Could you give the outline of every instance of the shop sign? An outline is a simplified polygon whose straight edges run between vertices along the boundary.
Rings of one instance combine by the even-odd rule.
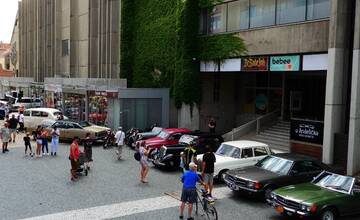
[[[328,68],[328,54],[314,54],[312,55],[304,55],[303,58],[303,71],[326,71]]]
[[[296,55],[298,56],[272,56],[270,60],[270,71],[299,71],[300,69],[300,56]]]
[[[118,98],[118,91],[88,91],[88,96],[101,96],[109,98]]]
[[[241,63],[242,65],[241,71],[268,71],[268,57],[263,56],[261,57],[247,57],[243,58]]]
[[[318,144],[322,145],[323,143],[323,134],[324,124],[323,122],[306,120],[291,120],[291,124],[290,137],[291,140],[299,141],[309,143]]]

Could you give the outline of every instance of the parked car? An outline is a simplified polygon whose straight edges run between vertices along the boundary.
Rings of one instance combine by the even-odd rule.
[[[219,148],[220,144],[224,141],[221,135],[218,135],[210,133],[195,133],[191,135],[182,135],[180,139],[178,144],[162,146],[154,155],[154,164],[157,166],[161,166],[169,168],[178,168],[180,164],[180,153],[193,142],[195,143],[194,147],[196,150],[197,154],[201,154],[205,153],[205,146],[208,145],[215,151]]]
[[[145,145],[151,149],[152,149],[150,153],[155,149],[159,149],[162,146],[178,144],[178,142],[180,138],[182,135],[191,133],[191,130],[183,128],[167,128],[169,129],[164,129],[155,137],[145,140]]]
[[[136,141],[142,140],[146,140],[153,137],[157,136],[163,129],[164,128],[159,127],[155,127],[150,131],[146,132],[142,132],[138,133],[136,137]]]
[[[259,161],[265,157],[271,154],[271,151],[267,145],[263,143],[252,141],[240,140],[242,141],[236,141],[226,142],[222,143],[215,153],[216,159],[214,170],[214,177],[220,180],[220,181],[224,181],[224,178],[227,171],[233,169],[254,165]],[[198,155],[197,158],[200,166],[199,170],[201,170],[201,162],[204,155]]]
[[[54,124],[44,129],[47,130],[49,134],[49,139],[50,137],[50,131],[56,126],[60,131],[60,135],[59,139],[62,141],[71,141],[74,137],[78,136],[81,140],[86,138],[86,133],[90,133],[90,136],[93,140],[98,141],[104,141],[107,134],[107,131],[112,130],[109,128],[95,125],[91,123],[86,121],[78,122],[70,121],[59,120],[54,123]]]
[[[42,102],[41,98],[23,97],[20,99],[16,98],[15,102],[12,106],[12,111],[17,112],[20,107],[24,107],[25,109],[32,108],[38,108],[42,107]]]
[[[37,126],[42,124],[42,123],[45,119],[56,120],[57,120],[58,116],[61,112],[59,110],[51,108],[31,108],[24,111],[24,125],[27,131],[30,132],[37,128]],[[18,113],[12,113],[11,112],[10,117],[12,117],[12,115],[18,116]],[[68,118],[64,116],[65,121]]]
[[[314,219],[329,220],[334,220],[347,215],[360,214],[360,181],[353,177],[340,175],[329,172],[323,172],[312,181],[313,182],[284,187],[276,190],[272,193],[268,201],[279,213],[286,215],[296,215],[302,217],[313,217]]]
[[[320,173],[324,170],[329,170],[329,167],[313,158],[305,156],[286,153],[282,154],[270,155],[266,157],[253,166],[228,171],[225,177],[225,182],[229,188],[235,191],[240,191],[263,196],[267,199],[269,198],[272,191],[281,187],[299,183],[309,182]]]

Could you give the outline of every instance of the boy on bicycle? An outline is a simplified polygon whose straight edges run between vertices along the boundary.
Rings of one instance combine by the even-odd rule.
[[[193,220],[192,215],[193,202],[194,203],[196,203],[197,199],[197,195],[196,186],[197,182],[200,182],[203,186],[203,183],[197,173],[197,165],[193,162],[192,161],[189,165],[189,171],[186,171],[181,178],[181,180],[183,183],[182,195],[181,196],[180,214],[179,218],[183,220],[183,214],[186,202],[187,204],[188,202],[188,216],[187,220]]]

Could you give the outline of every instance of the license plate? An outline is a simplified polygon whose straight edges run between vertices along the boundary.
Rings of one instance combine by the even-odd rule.
[[[281,206],[277,206],[276,209],[276,211],[282,214],[283,212],[284,214],[284,208]]]

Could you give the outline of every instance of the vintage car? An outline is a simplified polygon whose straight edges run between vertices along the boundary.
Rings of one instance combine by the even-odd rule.
[[[38,108],[42,107],[43,102],[41,98],[21,97],[23,98],[20,99],[16,98],[11,110],[16,112],[21,107],[26,108],[24,109],[33,108]]]
[[[145,145],[151,149],[151,153],[154,149],[158,149],[162,146],[178,144],[178,142],[180,138],[182,135],[191,133],[191,130],[183,128],[166,128],[168,129],[164,129],[155,137],[145,140]]]
[[[189,146],[189,144],[194,143],[194,147],[197,154],[201,154],[205,153],[205,146],[210,146],[215,152],[219,147],[223,140],[222,136],[210,133],[191,133],[191,135],[184,135],[179,139],[179,143],[174,145],[169,145],[163,146],[155,153],[153,162],[155,166],[171,168],[179,168],[180,162],[180,153],[184,151],[185,148]]]
[[[309,182],[320,173],[325,170],[329,170],[329,167],[313,158],[294,154],[284,153],[282,154],[270,155],[259,161],[256,165],[228,171],[225,177],[225,182],[229,188],[235,191],[240,191],[252,194],[263,196],[267,199],[269,198],[272,191],[281,187],[299,183]]]
[[[354,177],[340,175],[329,172],[323,172],[315,178],[312,182],[284,187],[276,190],[272,192],[268,201],[278,212],[284,215],[295,215],[299,217],[312,217],[313,219],[326,220],[332,220],[339,219],[344,216],[358,214],[360,214],[360,182]]]
[[[54,124],[44,129],[47,130],[49,134],[49,139],[51,134],[50,133],[52,129],[56,126],[60,131],[60,140],[63,141],[71,141],[74,137],[78,136],[81,140],[85,139],[86,133],[90,133],[90,136],[93,140],[98,141],[103,141],[105,138],[108,130],[112,130],[109,128],[95,125],[89,122],[85,121],[79,122],[70,121],[58,120],[60,121],[54,121],[56,122]]]
[[[260,160],[266,156],[271,154],[271,150],[269,148],[266,144],[254,141],[248,141],[242,140],[240,141],[234,141],[226,142],[222,143],[215,153],[216,159],[214,170],[214,177],[220,180],[220,181],[224,181],[225,174],[229,170],[248,166],[256,164]],[[200,165],[203,157],[203,155],[198,155],[197,159]]]
[[[58,116],[61,112],[59,110],[51,108],[31,108],[24,111],[24,126],[28,132],[32,133],[31,132],[36,129],[38,125],[42,125],[42,122],[47,119],[48,120],[57,120]],[[11,118],[13,114],[17,117],[18,117],[18,113],[11,113],[10,116]],[[68,118],[64,116],[64,119],[68,119]]]
[[[137,141],[142,140],[146,140],[150,138],[152,138],[158,135],[163,129],[164,128],[159,127],[156,127],[152,128],[152,130],[147,132],[143,132],[137,133],[136,140]]]

